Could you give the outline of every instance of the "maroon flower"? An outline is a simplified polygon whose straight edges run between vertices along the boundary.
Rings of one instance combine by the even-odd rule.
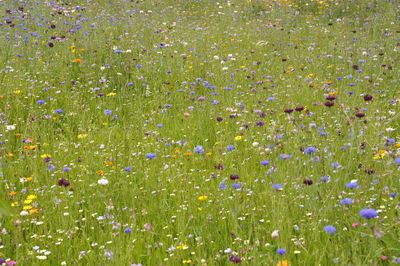
[[[59,186],[63,186],[66,187],[70,186],[70,182],[64,178],[60,178],[57,183],[58,183]]]
[[[289,114],[293,112],[294,110],[290,108],[286,108],[284,111],[284,112]]]
[[[241,258],[240,257],[235,255],[231,255],[229,258],[229,261],[233,263],[238,264],[241,262]]]
[[[323,104],[327,107],[331,107],[334,106],[334,102],[332,101],[327,101]]]
[[[365,116],[365,113],[359,112],[358,111],[355,115],[356,117],[361,118]]]
[[[367,95],[364,95],[364,100],[367,101],[371,101],[373,98],[373,96],[369,94],[365,94]]]
[[[336,99],[336,95],[330,94],[332,95],[328,95],[324,98],[327,99],[325,100],[332,101]]]
[[[295,109],[295,111],[300,112],[304,110],[304,107],[302,106],[297,106]]]
[[[232,180],[236,180],[239,179],[239,176],[236,174],[232,174],[231,176],[230,174],[230,179]]]
[[[219,170],[223,170],[224,168],[222,163],[219,163],[215,165],[215,169]]]

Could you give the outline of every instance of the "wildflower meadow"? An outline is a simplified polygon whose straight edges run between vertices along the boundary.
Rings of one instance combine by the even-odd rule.
[[[0,8],[0,265],[151,265],[353,265],[398,265],[400,260],[400,2],[396,0],[84,0],[2,0]]]

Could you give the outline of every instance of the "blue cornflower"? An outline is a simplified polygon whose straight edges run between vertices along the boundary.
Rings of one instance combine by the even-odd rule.
[[[156,154],[154,153],[148,153],[145,155],[146,159],[150,159],[148,160],[156,158]]]
[[[336,228],[335,227],[331,225],[326,225],[328,226],[324,226],[323,231],[329,234],[330,235],[332,235],[336,232]]]
[[[284,255],[286,252],[287,251],[283,248],[278,248],[276,251],[277,254],[280,255]]]
[[[240,187],[240,184],[236,183],[233,183],[232,186],[232,188],[237,189],[241,188]]]
[[[124,229],[124,233],[126,233],[127,234],[132,232],[132,229],[128,227]]]
[[[226,189],[226,184],[223,182],[222,181],[219,185],[219,189],[223,190]]]
[[[275,190],[282,190],[283,186],[282,184],[272,184],[272,188]]]
[[[288,154],[280,154],[279,157],[281,160],[285,160],[290,159],[291,156]]]
[[[69,172],[70,169],[66,166],[64,166],[63,169],[64,172]]]
[[[321,176],[320,178],[320,182],[325,183],[331,182],[330,181],[330,177],[328,176]]]
[[[226,148],[227,151],[231,151],[234,150],[234,146],[232,145],[228,145]]]
[[[45,101],[41,99],[36,102],[38,105],[41,105],[45,103]]]
[[[63,110],[61,109],[56,109],[54,112],[58,114],[62,114],[63,112]]]
[[[104,109],[104,113],[107,117],[108,116],[112,114],[112,110],[106,109],[105,111]]]
[[[307,146],[309,147],[304,148],[303,152],[305,153],[303,154],[312,154],[316,152],[316,148],[312,146]]]
[[[131,173],[131,168],[132,170],[131,166],[128,166],[124,168],[124,171],[129,173],[130,171]]]
[[[200,155],[204,154],[204,150],[203,146],[199,145],[197,145],[194,149],[194,153],[200,154]]]
[[[397,157],[397,159],[396,157],[394,161],[396,165],[400,165],[400,157]]]
[[[263,166],[265,166],[269,164],[269,161],[267,160],[263,160],[259,163]]]
[[[359,214],[362,218],[369,219],[375,218],[377,215],[377,211],[374,209],[362,209],[359,213]]]
[[[342,199],[338,202],[342,205],[347,206],[352,204],[353,202],[354,201],[350,198],[345,198],[343,199]]]
[[[332,162],[334,163],[331,163],[332,168],[334,169],[338,169],[340,166],[341,165],[337,162]]]
[[[357,182],[350,182],[345,184],[346,188],[352,189],[356,189],[360,187],[359,186]]]

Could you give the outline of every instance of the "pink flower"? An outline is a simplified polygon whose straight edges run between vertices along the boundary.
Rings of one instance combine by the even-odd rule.
[[[360,226],[360,224],[356,222],[354,223],[352,223],[352,227],[355,228],[359,226]]]

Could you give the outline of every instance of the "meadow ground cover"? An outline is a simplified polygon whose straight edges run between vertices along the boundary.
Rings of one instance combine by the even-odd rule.
[[[400,82],[399,61],[400,39],[399,2],[386,0],[216,1],[89,1],[42,1],[0,0],[0,164],[0,265],[232,265],[392,265],[400,263]]]

